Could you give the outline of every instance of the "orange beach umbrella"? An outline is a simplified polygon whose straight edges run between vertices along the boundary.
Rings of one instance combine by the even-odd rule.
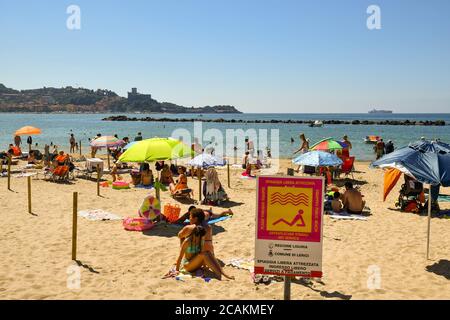
[[[15,135],[32,135],[41,134],[41,129],[30,126],[26,126],[19,129],[15,132]]]

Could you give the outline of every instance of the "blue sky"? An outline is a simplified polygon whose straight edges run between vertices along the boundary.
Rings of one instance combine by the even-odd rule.
[[[370,107],[389,108],[399,112],[450,112],[450,0],[415,1],[411,0],[380,1],[350,0],[307,1],[297,0],[158,0],[91,0],[53,1],[0,0],[0,83],[19,89],[66,85],[112,89],[124,97],[131,87],[137,87],[140,92],[151,93],[156,99],[191,106],[231,104],[246,112],[366,112]],[[71,31],[66,28],[67,6],[75,4],[81,8],[81,30]],[[381,30],[368,30],[366,8],[374,3],[381,8]]]

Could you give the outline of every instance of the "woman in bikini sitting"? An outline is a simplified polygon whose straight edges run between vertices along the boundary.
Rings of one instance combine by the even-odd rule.
[[[169,191],[170,189],[171,194],[177,194],[175,193],[180,192],[183,190],[187,190],[189,189],[187,183],[187,177],[185,173],[186,172],[186,168],[182,166],[179,166],[178,169],[178,173],[179,175],[178,180],[176,184],[172,182],[169,186]]]
[[[160,175],[160,182],[165,185],[169,185],[174,182],[172,174],[168,165],[165,164],[162,169]]]
[[[176,273],[182,270],[192,273],[205,266],[211,270],[221,280],[222,275],[228,279],[234,279],[234,277],[227,275],[223,270],[214,255],[214,250],[212,240],[212,230],[210,226],[205,223],[205,215],[203,210],[199,209],[193,209],[190,214],[190,225],[185,226],[179,233],[178,236],[180,238],[181,246],[180,253],[176,263]]]

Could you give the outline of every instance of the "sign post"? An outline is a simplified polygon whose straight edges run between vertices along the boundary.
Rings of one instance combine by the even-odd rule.
[[[259,176],[257,182],[257,198],[255,260],[255,274],[262,274],[279,275],[285,277],[284,300],[290,300],[290,294],[291,278],[296,276],[312,278],[322,278],[322,231],[323,213],[324,177],[297,177]]]
[[[28,213],[32,214],[31,199],[31,176],[28,176],[27,178],[27,182],[28,198]]]
[[[78,198],[78,192],[73,192],[73,213],[72,232],[72,260],[76,260],[77,244],[77,218]]]

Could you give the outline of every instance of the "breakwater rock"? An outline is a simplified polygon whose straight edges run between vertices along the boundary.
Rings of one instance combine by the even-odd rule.
[[[202,122],[225,123],[241,123],[272,124],[311,124],[315,122],[311,120],[257,120],[229,119],[220,118],[216,119],[205,119],[171,118],[133,117],[128,117],[124,115],[120,115],[118,116],[112,116],[102,119],[102,121],[133,121],[156,122]],[[385,125],[408,126],[445,126],[446,122],[442,120],[431,121],[427,120],[426,121],[406,120],[381,120],[377,121],[373,120],[354,120],[350,121],[342,120],[322,120],[324,125],[330,124],[333,125]]]

